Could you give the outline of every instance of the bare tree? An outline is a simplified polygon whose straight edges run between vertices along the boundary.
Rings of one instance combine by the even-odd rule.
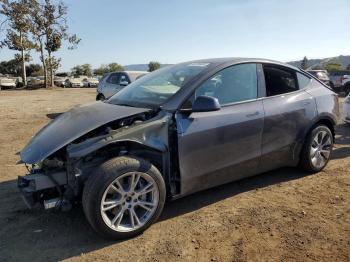
[[[2,0],[2,6],[1,4],[0,14],[4,15],[7,18],[2,23],[3,26],[6,22],[7,29],[6,30],[6,35],[4,40],[0,42],[0,47],[6,47],[12,50],[20,51],[21,64],[22,70],[22,76],[23,84],[26,85],[26,58],[28,58],[28,51],[34,48],[34,44],[30,40],[28,36],[29,30],[30,29],[29,22],[30,21],[29,6],[27,0],[20,0],[14,1]]]
[[[69,49],[74,49],[80,40],[75,34],[71,35],[68,34],[67,15],[67,6],[60,1],[57,5],[51,0],[45,0],[42,6],[42,13],[44,20],[44,25],[43,29],[45,33],[45,48],[47,52],[48,56],[48,68],[50,68],[50,86],[54,85],[53,63],[52,54],[60,49],[63,41],[68,41],[70,45]]]
[[[54,83],[54,76],[56,72],[60,66],[61,59],[53,56],[51,56],[50,61],[48,61],[49,59],[47,58],[46,64],[48,68],[47,68],[49,72],[51,72],[48,79],[49,81],[47,82],[52,83]]]
[[[42,64],[44,76],[44,84],[46,88],[48,85],[48,80],[47,82],[48,77],[46,60],[45,51],[45,38],[44,40],[45,35],[44,24],[45,20],[43,16],[42,15],[42,6],[36,1],[38,0],[27,0],[30,4],[30,8],[29,10],[31,18],[29,23],[30,27],[30,31],[35,42],[35,48],[40,54],[40,59]]]
[[[63,41],[67,41],[69,44],[69,49],[73,49],[81,40],[75,35],[68,35],[67,14],[67,7],[61,2],[58,3],[51,0],[44,0],[43,2],[39,2],[36,0],[26,0],[30,2],[31,24],[30,30],[36,42],[36,48],[39,53],[40,51],[40,58],[44,69],[45,87],[54,86],[54,72],[60,61],[53,57],[53,53],[60,49]]]

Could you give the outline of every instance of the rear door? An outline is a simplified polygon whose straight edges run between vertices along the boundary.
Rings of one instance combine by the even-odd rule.
[[[267,64],[263,66],[264,72],[266,91],[266,96],[263,100],[263,104],[265,116],[262,144],[262,148],[261,171],[267,171],[279,167],[289,165],[294,165],[298,159],[297,155],[301,147],[304,137],[305,131],[316,114],[316,104],[312,96],[307,93],[304,89],[310,82],[310,78],[292,69],[286,67],[275,65]]]
[[[192,101],[199,95],[215,96],[219,101],[222,107],[219,111],[209,112],[199,112],[187,113],[181,110],[176,116],[178,135],[178,153],[181,177],[181,194],[186,194],[206,188],[225,183],[256,173],[261,153],[261,141],[264,116],[262,102],[258,97],[257,64],[241,64],[226,68],[214,75],[197,88]],[[187,101],[186,106],[192,103]]]

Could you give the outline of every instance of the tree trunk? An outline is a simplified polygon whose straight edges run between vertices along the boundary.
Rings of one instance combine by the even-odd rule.
[[[23,39],[22,32],[20,32],[20,38],[21,50],[21,54],[22,70],[22,82],[25,87],[27,84],[26,73],[25,56],[23,44]]]
[[[48,87],[47,82],[47,69],[45,59],[44,53],[44,49],[41,39],[39,39],[40,47],[40,54],[43,67],[44,73],[44,85],[46,89]]]
[[[48,51],[48,59],[50,75],[50,86],[53,87],[54,85],[54,77],[52,63],[51,53],[52,52]]]

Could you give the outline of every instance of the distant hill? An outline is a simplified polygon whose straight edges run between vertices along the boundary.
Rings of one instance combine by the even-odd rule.
[[[312,59],[308,60],[308,65],[310,69],[318,68],[323,69],[327,63],[337,63],[342,65],[344,69],[350,64],[350,55],[346,56],[340,55],[341,56],[327,58],[321,59]],[[298,61],[294,61],[288,62],[290,64],[294,66],[299,67],[301,66],[301,62],[302,60]]]
[[[133,64],[131,65],[127,65],[123,66],[125,70],[130,71],[148,71],[148,64]],[[161,68],[162,67],[170,65],[171,64],[161,64]]]

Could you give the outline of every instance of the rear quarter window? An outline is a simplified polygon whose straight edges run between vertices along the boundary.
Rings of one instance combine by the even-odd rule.
[[[299,89],[302,89],[308,86],[311,81],[311,78],[308,77],[300,73],[297,73],[297,77],[299,86]]]
[[[264,71],[266,88],[266,92],[267,96],[272,96],[279,95],[292,92],[299,90],[297,82],[296,71],[281,66],[275,65],[263,65]]]

